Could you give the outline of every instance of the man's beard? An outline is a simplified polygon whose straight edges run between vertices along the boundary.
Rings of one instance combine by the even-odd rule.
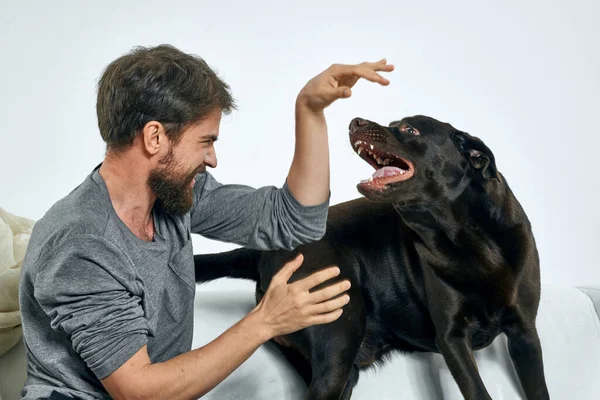
[[[158,163],[165,166],[162,168],[158,167],[151,171],[148,181],[148,185],[164,209],[169,213],[178,215],[182,215],[188,212],[191,208],[193,204],[193,187],[189,186],[197,174],[204,171],[204,166],[199,167],[191,173],[183,175],[177,172],[175,161],[174,163],[172,148]]]

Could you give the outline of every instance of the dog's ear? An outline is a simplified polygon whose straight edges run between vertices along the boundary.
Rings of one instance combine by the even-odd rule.
[[[468,133],[457,131],[453,136],[453,140],[461,153],[477,173],[480,176],[484,179],[489,179],[494,178],[501,182],[502,180],[496,166],[494,156],[490,149],[478,138],[470,135]]]

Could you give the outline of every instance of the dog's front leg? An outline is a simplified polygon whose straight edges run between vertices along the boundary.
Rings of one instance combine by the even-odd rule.
[[[479,373],[472,351],[470,334],[468,334],[469,326],[468,318],[464,311],[466,301],[463,295],[450,288],[443,285],[441,280],[431,279],[431,290],[435,290],[435,295],[430,297],[429,308],[436,330],[435,342],[438,349],[444,358],[446,363],[464,398],[468,400],[491,400],[491,397],[487,391]]]
[[[528,400],[544,400],[549,399],[549,395],[545,379],[543,365],[541,344],[534,323],[526,323],[519,319],[515,322],[506,326],[504,330],[508,338],[508,345],[510,356]]]
[[[468,400],[492,400],[486,389],[478,371],[476,363],[471,349],[468,343],[464,330],[459,330],[449,329],[445,332],[441,332],[436,338],[436,343],[448,366],[451,373],[458,385],[464,398]]]

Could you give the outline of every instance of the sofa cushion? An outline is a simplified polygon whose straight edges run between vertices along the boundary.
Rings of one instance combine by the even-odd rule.
[[[552,399],[591,399],[600,397],[600,323],[593,304],[587,294],[575,288],[543,286],[537,322],[538,331],[542,343],[547,383]],[[404,354],[396,353],[381,367],[362,371],[352,399],[463,399],[441,355],[432,353]],[[210,399],[302,399],[306,392],[305,384],[272,343],[263,346],[244,364],[204,398]],[[199,347],[209,342],[246,315],[254,306],[254,284],[250,282],[221,279],[197,287],[195,318],[194,347]],[[488,347],[474,353],[480,372],[488,390],[494,399],[525,399],[508,354],[506,337],[502,334]]]

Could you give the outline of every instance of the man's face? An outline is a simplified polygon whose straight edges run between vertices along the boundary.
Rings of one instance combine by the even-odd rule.
[[[180,141],[175,145],[168,141],[168,151],[160,159],[157,166],[152,170],[148,179],[148,184],[156,197],[162,204],[166,211],[175,214],[185,214],[191,209],[193,202],[193,189],[196,175],[205,171],[207,165],[213,168],[217,167],[217,161],[214,147],[214,143],[218,138],[221,115],[221,111],[217,110],[199,123],[190,127],[183,132]]]

